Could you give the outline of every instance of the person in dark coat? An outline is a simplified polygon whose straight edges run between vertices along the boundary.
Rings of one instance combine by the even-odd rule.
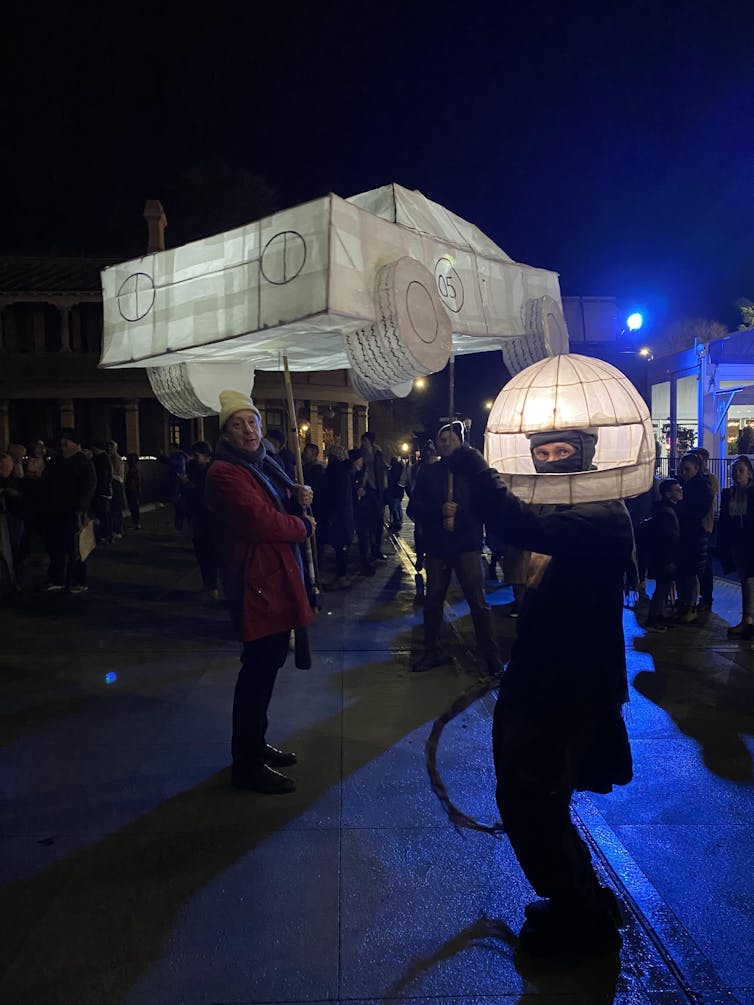
[[[517,498],[478,452],[465,446],[449,455],[449,469],[467,481],[472,506],[487,525],[497,528],[507,541],[532,552],[526,591],[519,616],[517,637],[500,683],[493,724],[493,749],[497,781],[496,797],[503,824],[517,858],[532,887],[543,900],[528,906],[519,938],[524,949],[544,954],[566,951],[573,955],[616,950],[620,947],[619,908],[612,893],[600,885],[586,847],[571,819],[570,802],[575,789],[606,793],[616,784],[626,784],[632,776],[630,747],[620,708],[627,699],[626,661],[623,628],[623,573],[634,542],[631,523],[622,500],[563,506],[531,506]],[[591,470],[597,435],[579,430],[556,430],[530,436],[534,469],[543,477]]]
[[[93,463],[97,481],[94,497],[92,503],[92,509],[95,520],[95,529],[97,542],[111,544],[113,540],[113,525],[111,504],[112,500],[112,491],[113,469],[111,460],[106,451],[105,441],[96,441],[92,443]]]
[[[678,588],[680,609],[678,619],[681,624],[690,624],[698,622],[697,603],[700,582],[703,577],[707,561],[708,535],[705,526],[712,499],[712,487],[702,468],[702,461],[698,453],[688,452],[681,459],[678,471],[683,487],[683,499],[678,505],[677,510],[680,528],[680,543]]]
[[[233,704],[232,767],[231,783],[236,787],[269,794],[291,793],[296,788],[292,779],[274,769],[296,764],[296,755],[276,748],[267,743],[268,710],[277,674],[288,656],[291,630],[304,628],[311,622],[313,615],[306,590],[298,545],[311,536],[316,522],[302,511],[313,499],[310,488],[292,484],[276,461],[267,456],[261,433],[261,416],[248,395],[230,390],[220,393],[220,425],[222,434],[206,477],[204,501],[212,522],[218,563],[230,616],[243,648]]]
[[[709,467],[710,454],[706,448],[700,446],[691,448],[689,452],[699,455],[701,462],[701,472],[703,477],[708,483],[709,505],[708,511],[702,522],[706,537],[705,548],[706,556],[705,563],[699,578],[699,595],[698,612],[708,614],[712,610],[714,579],[710,549],[711,540],[715,525],[716,509],[720,492],[719,480]]]
[[[97,484],[97,477],[92,463],[82,452],[80,436],[72,427],[61,429],[60,452],[46,467],[43,476],[47,509],[48,540],[50,551],[49,581],[46,591],[60,591],[67,587],[72,594],[86,592],[86,562],[80,561],[76,536],[88,519],[87,515]]]
[[[728,636],[749,639],[754,636],[754,470],[748,456],[742,455],[735,459],[731,470],[732,486],[724,489],[721,498],[717,537],[717,544],[724,572],[735,570],[740,580],[742,599],[742,616],[740,622],[728,629]]]
[[[345,447],[336,443],[329,449],[327,466],[314,497],[318,542],[332,547],[335,553],[336,577],[329,589],[343,589],[348,586],[347,569],[348,552],[354,537],[354,503],[352,462]]]
[[[398,457],[392,456],[387,475],[387,485],[385,498],[387,503],[390,517],[390,530],[394,533],[398,533],[402,530],[403,519],[402,502],[405,492],[405,484],[407,477],[406,467]]]
[[[357,526],[364,526],[368,540],[370,562],[383,560],[387,557],[382,551],[382,541],[384,530],[384,512],[386,503],[387,471],[381,447],[375,441],[375,433],[368,429],[361,438],[361,457],[364,462],[359,474],[357,492],[359,516]],[[361,548],[363,534],[359,532],[360,544]],[[365,563],[362,547],[362,564]]]
[[[484,594],[481,556],[483,533],[482,521],[472,507],[468,482],[464,475],[452,476],[448,458],[464,443],[464,428],[462,423],[454,422],[440,428],[437,439],[441,461],[423,468],[417,479],[411,499],[412,516],[421,526],[427,578],[427,587],[423,611],[424,653],[411,664],[413,672],[424,672],[449,661],[442,649],[440,637],[443,619],[443,608],[451,577],[454,572],[469,605],[480,655],[491,673],[500,672],[500,659],[493,633],[490,607]]]
[[[271,429],[266,432],[265,440],[271,445],[275,460],[282,466],[291,481],[294,481],[296,476],[296,459],[292,450],[288,447],[285,435],[281,430],[275,429]]]
[[[642,551],[646,556],[647,573],[655,582],[655,589],[651,599],[646,626],[649,631],[667,631],[668,624],[664,616],[666,599],[677,576],[680,553],[680,528],[676,509],[683,499],[683,487],[678,479],[669,478],[661,481],[659,487],[660,500],[654,504],[651,518],[640,525],[646,538]]]
[[[421,522],[417,519],[411,503],[413,492],[420,473],[423,469],[439,460],[433,439],[428,439],[422,449],[419,460],[410,466],[406,487],[406,492],[409,498],[409,503],[406,510],[407,515],[414,523],[414,549],[416,557],[415,564],[416,574],[417,596],[424,597],[423,580],[420,574],[424,566],[424,549]]]
[[[191,525],[194,551],[200,570],[202,581],[202,589],[206,599],[211,601],[218,600],[218,578],[211,524],[204,505],[204,494],[206,477],[212,458],[212,451],[208,443],[199,440],[191,446],[190,457],[185,476],[181,477],[182,490],[186,499],[187,516]]]
[[[141,492],[141,477],[139,469],[139,457],[136,452],[127,453],[124,483],[125,495],[131,516],[133,529],[137,530],[141,529],[140,516]]]

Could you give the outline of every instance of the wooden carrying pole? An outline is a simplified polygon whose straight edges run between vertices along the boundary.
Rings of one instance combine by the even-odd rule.
[[[290,374],[287,356],[285,354],[282,358],[284,369],[285,388],[289,411],[289,419],[292,427],[295,431],[295,451],[296,473],[297,480],[300,485],[304,485],[303,469],[298,431],[298,426]],[[319,595],[319,590],[314,562],[312,545],[313,535],[305,540],[305,553],[310,589],[315,600]],[[316,601],[312,606],[317,607]]]
[[[453,472],[448,470],[448,485],[447,502],[454,502],[454,491]],[[447,531],[454,531],[454,515],[445,516],[443,520],[444,528]]]

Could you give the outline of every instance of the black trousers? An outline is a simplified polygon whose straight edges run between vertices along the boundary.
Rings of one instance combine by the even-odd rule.
[[[48,545],[50,557],[49,577],[50,583],[66,587],[86,585],[86,563],[79,560],[76,539],[79,528],[79,516],[74,512],[51,514],[47,525],[48,533],[46,540]]]
[[[571,818],[570,807],[581,750],[581,724],[566,711],[544,713],[512,706],[501,696],[496,705],[493,724],[493,749],[497,781],[496,798],[503,823],[515,854],[529,882],[539,896],[573,904],[586,905],[593,901],[599,885],[588,850],[578,833]]]
[[[218,581],[217,566],[212,538],[209,528],[202,525],[194,528],[193,539],[194,552],[200,569],[204,591],[212,591],[217,589]]]
[[[455,573],[469,606],[479,651],[485,656],[497,657],[498,651],[492,625],[491,610],[483,591],[480,551],[468,551],[449,558],[442,558],[427,554],[424,561],[427,574],[427,589],[423,612],[424,642],[426,649],[438,649],[443,620],[443,606],[453,572]]]
[[[268,720],[267,714],[278,670],[284,665],[289,649],[290,630],[244,643],[241,659],[241,667],[234,692],[231,749],[234,772],[252,772],[262,764]]]

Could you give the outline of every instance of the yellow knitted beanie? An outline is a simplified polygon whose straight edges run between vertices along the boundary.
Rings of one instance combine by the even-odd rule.
[[[227,422],[234,413],[243,410],[251,410],[259,419],[261,427],[262,421],[262,416],[250,397],[237,390],[224,390],[219,393],[220,412],[219,419],[220,429],[222,430]]]

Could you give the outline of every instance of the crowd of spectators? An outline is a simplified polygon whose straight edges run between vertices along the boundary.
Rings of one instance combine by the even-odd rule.
[[[127,498],[134,530],[139,528],[140,483],[137,455],[129,455],[127,471],[115,441],[94,441],[90,447],[83,446],[77,430],[69,427],[61,430],[58,443],[53,447],[38,439],[27,446],[13,442],[0,455],[0,596],[22,590],[34,547],[39,547],[48,559],[48,578],[46,592],[87,593],[86,556],[82,559],[81,534],[91,522],[97,543],[108,544],[123,537],[125,532],[123,512]]]
[[[413,464],[394,456],[388,462],[370,429],[355,450],[333,443],[321,459],[319,446],[307,442],[302,452],[303,482],[314,490],[312,511],[317,523],[316,556],[328,590],[346,590],[357,576],[373,577],[378,562],[384,561],[383,542],[387,516],[391,532],[402,531],[405,496],[414,526],[418,600],[425,602],[423,572],[432,563],[432,602],[424,606],[428,648],[421,669],[441,662],[437,649],[437,619],[453,568],[471,605],[481,649],[491,666],[498,658],[485,627],[488,613],[475,568],[484,542],[490,553],[486,577],[497,586],[497,574],[514,589],[515,600],[506,613],[516,616],[524,596],[528,557],[492,528],[474,527],[474,548],[466,547],[466,518],[461,501],[459,532],[443,530],[443,508],[448,511],[447,473],[431,472],[439,460],[434,440],[428,440]],[[126,534],[125,513],[130,513],[130,530],[141,529],[141,478],[138,455],[121,456],[116,441],[94,440],[88,448],[74,429],[67,428],[54,448],[39,439],[26,446],[12,442],[0,455],[0,594],[22,588],[33,542],[42,546],[49,563],[47,591],[87,592],[86,563],[77,555],[78,535],[91,520],[98,545],[111,545]],[[709,454],[696,447],[679,459],[676,478],[656,479],[646,496],[628,502],[636,540],[636,585],[642,597],[647,577],[655,583],[646,625],[650,632],[703,623],[712,606],[712,539],[717,529],[717,552],[724,572],[735,572],[742,583],[742,614],[740,623],[729,628],[731,637],[754,638],[754,470],[747,455],[736,459],[731,468],[732,485],[722,490],[708,466]],[[211,528],[204,503],[204,482],[214,455],[210,444],[201,441],[162,458],[169,470],[166,500],[173,505],[175,528],[189,530],[201,577],[201,590],[209,602],[219,601],[220,589]],[[296,482],[295,460],[280,430],[267,430],[264,440],[269,455]],[[459,482],[451,507],[456,515],[464,486]],[[444,554],[450,541],[458,555]],[[465,574],[474,565],[473,583]],[[439,562],[445,571],[438,577]]]

